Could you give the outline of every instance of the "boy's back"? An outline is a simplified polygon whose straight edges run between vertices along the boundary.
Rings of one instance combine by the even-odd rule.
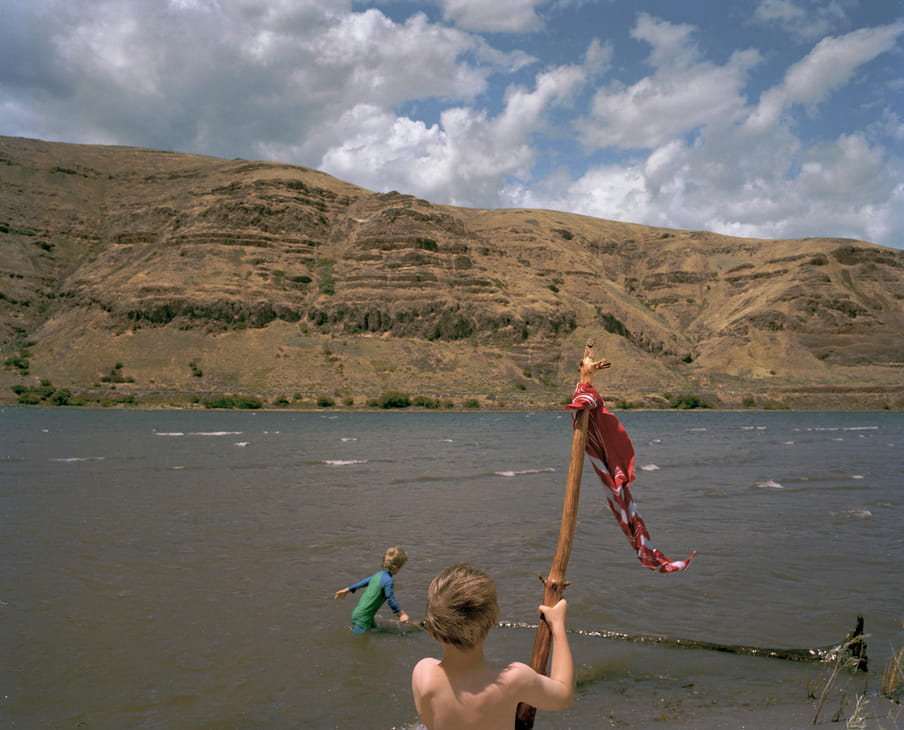
[[[472,730],[477,727],[483,730],[512,730],[518,703],[524,701],[534,706],[540,705],[547,709],[560,709],[547,703],[548,695],[543,690],[543,680],[550,682],[549,678],[537,674],[526,664],[515,662],[503,667],[485,663],[481,666],[447,667],[448,657],[442,661],[432,658],[425,658],[416,665],[412,677],[412,686],[419,717],[430,730]]]

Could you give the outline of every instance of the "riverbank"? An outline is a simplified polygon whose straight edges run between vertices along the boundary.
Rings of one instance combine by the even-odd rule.
[[[560,398],[530,396],[523,394],[493,395],[454,392],[426,395],[414,395],[398,391],[386,391],[376,395],[333,395],[295,392],[289,395],[271,392],[253,392],[233,393],[141,389],[132,387],[104,388],[74,388],[58,387],[48,380],[36,383],[11,385],[8,391],[0,390],[0,405],[199,410],[248,410],[308,412],[315,411],[358,412],[386,410],[536,412],[557,411],[571,399],[563,392]],[[672,410],[842,412],[904,411],[904,386],[883,388],[773,392],[768,394],[724,397],[713,394],[672,393],[610,396],[602,389],[608,408],[613,411],[668,411]]]

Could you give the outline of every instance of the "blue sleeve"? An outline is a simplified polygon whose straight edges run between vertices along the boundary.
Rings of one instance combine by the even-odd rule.
[[[381,585],[385,597],[392,611],[397,614],[402,611],[394,596],[394,589],[393,578],[388,572],[384,572],[381,581]]]
[[[373,574],[352,585],[348,586],[349,591],[353,593],[358,589],[366,587],[369,583],[373,576]]]

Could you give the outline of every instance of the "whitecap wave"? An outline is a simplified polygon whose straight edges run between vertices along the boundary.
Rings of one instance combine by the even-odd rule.
[[[367,460],[323,460],[322,463],[331,466],[344,466],[367,463]]]
[[[832,516],[836,518],[857,519],[859,520],[872,518],[873,514],[869,509],[853,507],[832,513]]]
[[[534,474],[554,472],[555,468],[544,468],[542,469],[514,470],[506,471],[499,471],[493,472],[494,475],[506,477],[511,477]]]
[[[640,470],[645,471],[657,471],[661,469],[658,465],[654,464],[646,464],[648,465],[643,465],[639,467]]]
[[[191,432],[187,433],[183,432],[174,431],[172,432],[155,432],[155,435],[159,436],[172,437],[192,436],[215,437],[241,435],[242,431],[224,431],[202,432]]]
[[[784,489],[784,485],[770,479],[765,481],[757,482],[755,485],[756,488],[771,489]]]

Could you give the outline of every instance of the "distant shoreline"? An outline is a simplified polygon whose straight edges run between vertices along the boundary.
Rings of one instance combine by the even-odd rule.
[[[447,408],[426,408],[418,406],[387,408],[360,406],[307,407],[301,406],[247,408],[209,408],[199,404],[183,405],[166,404],[116,403],[105,405],[94,403],[89,404],[57,405],[47,403],[35,404],[25,404],[14,402],[0,402],[0,408],[26,408],[33,409],[119,411],[174,411],[197,412],[310,413],[326,414],[335,413],[400,413],[471,413],[478,414],[498,413],[568,413],[564,406],[529,407],[525,406],[471,408],[459,406]],[[903,408],[840,408],[818,407],[794,408],[747,408],[719,407],[693,408],[654,408],[646,407],[618,408],[607,403],[608,411],[615,413],[742,413],[903,413]]]

